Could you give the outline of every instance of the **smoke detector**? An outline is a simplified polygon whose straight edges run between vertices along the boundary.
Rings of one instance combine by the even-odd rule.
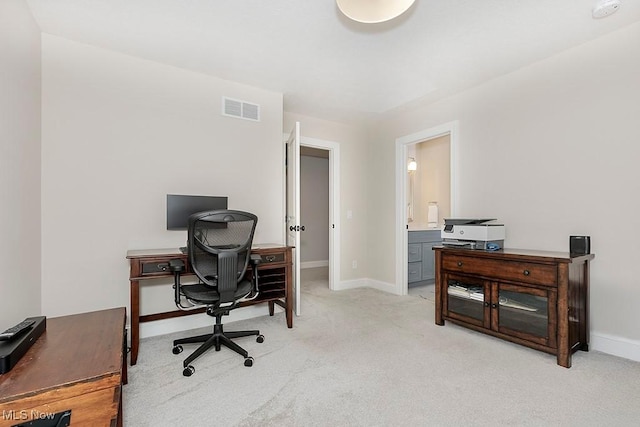
[[[606,17],[616,12],[620,8],[621,4],[621,0],[599,0],[594,7],[591,15],[595,18],[601,18]]]

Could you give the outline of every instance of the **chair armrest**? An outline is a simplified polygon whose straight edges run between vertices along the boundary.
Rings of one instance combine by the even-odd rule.
[[[260,264],[262,259],[260,255],[255,254],[251,254],[250,257],[250,263],[254,266],[258,266],[256,265]]]
[[[174,273],[179,273],[185,270],[185,265],[183,261],[179,259],[174,259],[169,261],[169,269]]]
[[[259,291],[259,277],[258,270],[257,266],[261,263],[262,259],[260,255],[254,254],[250,254],[250,262],[252,266],[252,279],[255,296],[254,297],[258,295]]]

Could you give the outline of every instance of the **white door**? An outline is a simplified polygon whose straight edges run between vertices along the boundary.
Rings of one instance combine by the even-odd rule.
[[[286,215],[287,245],[294,247],[293,252],[293,273],[294,299],[294,310],[296,315],[300,315],[300,233],[304,228],[300,223],[300,172],[299,163],[300,141],[300,123],[296,122],[294,129],[291,132],[287,141],[286,162],[286,185],[287,189],[286,204]]]

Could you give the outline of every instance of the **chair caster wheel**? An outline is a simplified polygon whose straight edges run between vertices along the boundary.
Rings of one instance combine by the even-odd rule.
[[[257,342],[259,343],[263,343],[264,341],[264,336],[262,335],[258,335],[256,339]]]
[[[251,367],[253,364],[253,360],[255,360],[251,357],[248,357],[244,359],[244,366],[249,367]]]
[[[179,354],[183,351],[183,347],[180,345],[175,345],[172,350],[173,354]]]
[[[195,372],[195,368],[193,366],[189,365],[190,366],[185,367],[183,371],[183,376],[189,377]]]

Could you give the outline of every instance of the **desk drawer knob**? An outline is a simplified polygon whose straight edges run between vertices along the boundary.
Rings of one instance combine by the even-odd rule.
[[[458,267],[462,267],[463,266],[463,262],[462,261],[458,261],[457,264]]]
[[[525,276],[529,276],[530,274],[529,270],[524,270],[523,273]]]
[[[270,256],[265,256],[266,261],[269,262],[274,262],[276,258],[274,255],[268,255]]]

